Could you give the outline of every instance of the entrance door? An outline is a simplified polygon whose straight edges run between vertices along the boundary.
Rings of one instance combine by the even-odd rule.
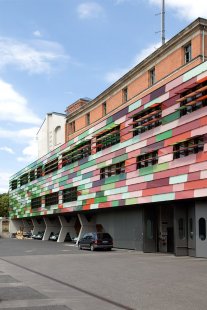
[[[184,205],[176,205],[175,208],[174,217],[175,237],[175,255],[179,256],[183,256],[188,255],[188,244],[187,225],[187,207]]]
[[[153,207],[144,207],[144,227],[143,246],[143,251],[146,252],[150,253],[157,252],[157,223],[156,208],[155,206]]]

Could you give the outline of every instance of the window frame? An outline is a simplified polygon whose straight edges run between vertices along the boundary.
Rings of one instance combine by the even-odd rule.
[[[91,155],[91,140],[87,140],[74,147],[73,148],[66,152],[62,153],[62,167],[64,167],[73,163],[77,161],[87,157]]]
[[[124,87],[122,90],[122,102],[125,103],[128,101],[128,87]]]
[[[31,198],[31,209],[34,209],[41,208],[42,204],[42,198],[40,195],[39,197],[35,197]]]
[[[63,203],[75,201],[77,201],[78,195],[77,187],[71,187],[73,188],[68,188],[63,190],[62,193],[62,199]]]
[[[189,42],[183,46],[184,58],[184,64],[185,64],[189,63],[192,59],[192,46],[191,42]],[[187,49],[191,48],[190,49],[190,50]]]
[[[117,126],[105,131],[101,133],[96,136],[96,151],[98,152],[105,149],[110,147],[116,144],[120,143],[120,125]]]
[[[86,126],[89,126],[91,124],[90,119],[90,113],[89,111],[86,115]]]
[[[149,73],[149,86],[153,86],[156,82],[156,75],[155,66],[153,67],[148,71]]]
[[[112,176],[123,174],[125,173],[125,161],[123,161],[106,167],[102,167],[100,170],[100,179],[104,179],[108,178]]]
[[[142,154],[137,157],[137,169],[141,169],[158,164],[158,150],[153,151],[148,153]]]
[[[196,154],[203,151],[204,149],[204,138],[203,136],[199,136],[183,141],[182,141],[173,145],[173,158],[174,160],[177,159],[189,156],[189,155]]]
[[[55,192],[53,193],[52,193],[45,195],[45,207],[49,207],[53,205],[58,205],[59,203],[59,192]]]

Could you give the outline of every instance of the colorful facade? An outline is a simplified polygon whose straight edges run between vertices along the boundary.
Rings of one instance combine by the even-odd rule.
[[[66,143],[26,167],[11,178],[10,185],[10,215],[13,225],[13,229],[17,229],[19,225],[36,230],[43,229],[45,232],[43,240],[47,240],[51,231],[60,231],[59,241],[63,241],[67,231],[73,236],[80,236],[85,232],[93,230],[105,230],[113,236],[115,246],[152,252],[172,252],[178,255],[188,255],[202,257],[207,257],[207,238],[206,233],[207,211],[207,64],[205,56],[207,51],[204,28],[206,20],[198,19],[118,81],[92,101],[88,101],[76,109],[68,108],[66,131]],[[166,59],[174,59],[174,65],[170,63],[170,68],[166,68]],[[180,56],[180,64],[176,64],[178,53]],[[117,105],[109,103],[118,100]],[[156,70],[161,74],[155,77]],[[148,87],[143,86],[146,81]],[[147,73],[148,79],[144,81]]]

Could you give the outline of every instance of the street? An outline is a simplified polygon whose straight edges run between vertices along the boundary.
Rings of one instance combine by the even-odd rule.
[[[207,260],[203,259],[186,257],[176,257],[172,255],[150,254],[127,250],[114,249],[110,252],[98,251],[92,252],[85,250],[80,251],[77,247],[69,243],[58,243],[50,241],[46,241],[6,239],[0,239],[0,309],[39,310],[119,310],[123,309],[150,310],[178,310],[182,309],[195,310],[206,310],[207,300],[206,290],[207,286]]]

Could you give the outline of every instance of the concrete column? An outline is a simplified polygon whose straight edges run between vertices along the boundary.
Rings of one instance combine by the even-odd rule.
[[[50,235],[53,231],[53,233],[57,233],[60,232],[60,228],[61,228],[59,219],[57,218],[59,217],[54,217],[48,218],[50,217],[44,217],[44,219],[46,227],[44,235],[42,240],[45,241],[45,240],[49,240]]]
[[[23,226],[23,222],[22,219],[10,219],[9,228],[9,232],[12,233],[17,233],[15,232],[20,231]]]
[[[78,217],[81,224],[81,228],[79,233],[78,240],[86,233],[89,232],[96,232],[96,222],[95,218],[92,218],[89,222],[88,220],[85,216],[84,214],[78,214]]]
[[[69,221],[63,216],[62,215],[57,217],[59,217],[60,225],[61,223],[61,228],[59,236],[57,242],[64,242],[66,236],[68,232],[69,233],[71,238],[76,237],[76,233],[75,228],[76,217],[71,218]]]
[[[33,228],[33,234],[37,234],[38,232],[45,231],[45,223],[43,219],[44,218],[32,218]]]

